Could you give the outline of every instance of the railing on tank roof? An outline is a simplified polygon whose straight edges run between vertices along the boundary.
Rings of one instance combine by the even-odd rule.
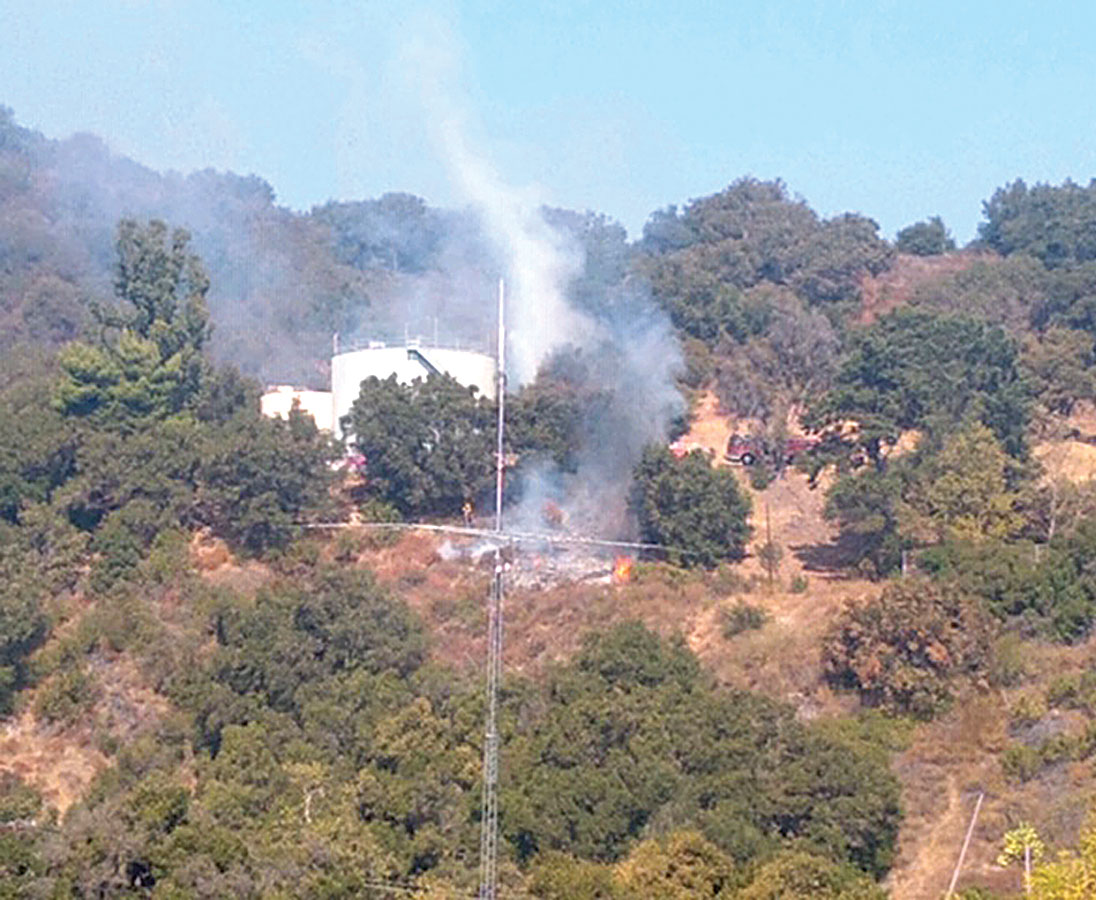
[[[494,340],[490,338],[474,339],[464,337],[440,338],[436,335],[431,337],[406,333],[397,335],[372,333],[368,336],[355,336],[346,340],[337,333],[333,336],[333,356],[362,350],[391,348],[398,349],[444,349],[479,353],[493,358],[495,351]]]

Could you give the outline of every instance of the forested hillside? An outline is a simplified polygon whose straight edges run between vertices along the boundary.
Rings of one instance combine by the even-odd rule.
[[[638,538],[653,545],[616,584],[598,553],[515,552],[502,712],[502,895],[541,898],[912,898],[942,896],[974,797],[986,799],[961,885],[967,898],[1019,896],[1024,847],[1036,848],[1033,897],[1085,896],[1091,885],[1092,796],[1096,506],[1095,428],[1096,186],[1006,184],[986,201],[978,241],[959,250],[939,218],[911,224],[890,241],[860,212],[822,218],[783,184],[742,177],[719,193],[654,212],[637,240],[601,213],[543,209],[543,220],[582,261],[563,289],[594,337],[556,348],[532,381],[511,387],[506,461],[511,521],[566,537]],[[0,897],[454,897],[475,895],[484,707],[480,677],[488,572],[473,541],[305,524],[371,521],[475,524],[491,507],[495,406],[450,378],[366,380],[348,419],[353,443],[340,447],[302,414],[271,420],[258,415],[259,379],[324,385],[332,334],[387,334],[441,319],[453,339],[478,340],[490,325],[492,285],[506,266],[473,210],[441,210],[405,193],[290,212],[256,176],[155,174],[85,135],[57,143],[19,126],[5,109],[0,133]],[[733,468],[721,458],[729,430],[750,434],[755,464]],[[363,472],[333,467],[349,450],[365,459]],[[810,436],[803,452],[787,452],[791,435]]]

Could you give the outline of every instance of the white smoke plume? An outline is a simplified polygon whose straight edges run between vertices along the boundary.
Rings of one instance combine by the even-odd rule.
[[[626,503],[632,472],[646,443],[664,441],[670,421],[685,408],[673,378],[681,365],[680,349],[666,316],[639,285],[616,285],[598,311],[577,308],[568,298],[568,289],[585,268],[583,250],[571,236],[551,227],[544,217],[545,197],[534,187],[517,187],[506,182],[486,158],[487,140],[473,140],[477,124],[460,101],[461,69],[452,32],[436,19],[424,22],[402,56],[400,69],[413,74],[434,143],[460,197],[478,213],[485,237],[494,245],[506,275],[510,388],[531,382],[556,353],[577,354],[583,361],[583,383],[606,398],[584,424],[577,471],[563,472],[548,460],[524,460],[515,484],[521,499],[508,513],[512,526],[535,531],[549,527],[580,533],[624,537],[633,529]],[[493,315],[493,297],[484,297],[484,318]]]
[[[505,267],[511,385],[516,386],[533,381],[542,363],[560,346],[584,344],[594,331],[594,322],[570,305],[565,296],[566,285],[582,270],[582,252],[565,236],[549,226],[540,214],[545,200],[534,187],[517,187],[506,183],[481,152],[477,152],[470,139],[471,121],[452,89],[461,82],[452,35],[438,20],[427,21],[402,55],[404,71],[414,73],[431,134],[440,156],[460,197],[480,214],[486,235],[500,253]]]

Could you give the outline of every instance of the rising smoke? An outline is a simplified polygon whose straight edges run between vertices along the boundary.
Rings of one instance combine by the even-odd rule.
[[[517,515],[529,529],[543,527],[543,505],[548,499],[562,507],[565,523],[588,532],[624,534],[624,498],[633,467],[646,441],[664,441],[669,420],[683,407],[672,380],[681,358],[669,324],[642,289],[625,283],[625,265],[592,286],[583,248],[583,215],[555,210],[546,216],[543,192],[507,184],[479,149],[474,120],[455,99],[452,86],[459,84],[451,40],[434,28],[404,54],[399,69],[419,74],[416,91],[445,169],[468,210],[441,211],[407,195],[389,195],[374,201],[329,204],[302,215],[278,206],[273,188],[258,177],[206,171],[185,175],[155,172],[116,154],[91,135],[54,142],[19,126],[0,109],[0,165],[28,175],[0,200],[0,236],[27,265],[0,285],[17,296],[24,281],[39,292],[56,289],[105,301],[110,296],[114,233],[119,217],[159,218],[192,231],[194,249],[204,260],[212,278],[213,354],[262,381],[325,388],[332,331],[369,338],[411,327],[419,334],[484,346],[495,324],[494,281],[501,273],[508,283],[510,389],[528,384],[561,353],[581,353],[580,388],[603,399],[585,422],[577,472],[526,463]],[[619,252],[627,255],[626,236],[619,230]],[[360,237],[367,256],[354,255]]]
[[[404,53],[405,71],[417,74],[419,92],[436,146],[457,191],[478,214],[484,234],[498,252],[507,281],[508,371],[511,389],[531,383],[559,353],[582,356],[580,391],[599,397],[598,407],[585,418],[577,471],[564,472],[547,461],[526,461],[520,478],[521,500],[511,511],[511,521],[519,528],[538,531],[549,524],[614,537],[630,532],[626,501],[631,473],[646,444],[665,440],[670,423],[684,408],[673,378],[681,365],[680,349],[666,316],[641,287],[622,283],[604,286],[601,297],[584,296],[581,309],[570,290],[584,268],[583,250],[573,235],[548,224],[543,198],[534,188],[509,185],[471,141],[471,118],[451,89],[461,81],[452,36],[434,21]],[[489,297],[485,297],[484,313],[494,314]]]
[[[457,192],[478,213],[485,235],[499,254],[504,267],[508,297],[510,377],[517,386],[531,382],[549,355],[558,348],[584,339],[593,325],[586,316],[567,303],[566,287],[582,268],[581,251],[569,237],[549,227],[541,212],[544,202],[535,189],[507,184],[482,153],[475,150],[470,140],[470,117],[452,90],[461,80],[453,36],[438,19],[424,20],[418,34],[404,49],[402,71],[414,74],[431,138]]]

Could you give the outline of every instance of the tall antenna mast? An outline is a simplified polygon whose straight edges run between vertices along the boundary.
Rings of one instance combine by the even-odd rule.
[[[497,722],[499,685],[501,678],[503,624],[503,583],[504,567],[501,546],[497,545],[495,551],[495,564],[488,604],[487,668],[486,679],[486,713],[483,762],[483,791],[481,813],[480,882],[478,897],[482,900],[496,900],[498,860],[498,770],[499,742]],[[497,423],[495,533],[501,533],[504,477],[505,371],[504,285],[500,278],[498,297],[498,336],[496,384],[498,417]]]
[[[506,386],[505,363],[504,290],[504,282],[500,278],[498,288],[498,337],[496,387],[497,413],[496,481],[495,512],[495,532],[502,532],[502,510],[504,469],[505,390]]]

